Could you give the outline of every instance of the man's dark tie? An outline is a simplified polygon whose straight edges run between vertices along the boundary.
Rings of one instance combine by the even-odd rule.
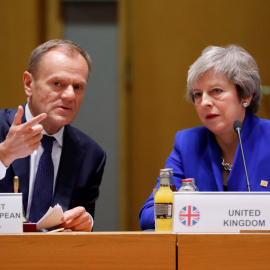
[[[44,135],[41,141],[44,151],[40,159],[39,164],[37,170],[33,193],[31,206],[29,220],[34,223],[38,221],[47,211],[51,205],[52,201],[53,190],[54,176],[54,170],[53,163],[51,155],[53,142],[56,138]]]

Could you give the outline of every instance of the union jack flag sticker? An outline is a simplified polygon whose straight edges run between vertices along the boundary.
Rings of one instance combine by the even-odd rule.
[[[179,213],[179,219],[182,224],[186,226],[192,226],[198,223],[200,219],[200,213],[198,209],[195,207],[190,205],[182,208]]]

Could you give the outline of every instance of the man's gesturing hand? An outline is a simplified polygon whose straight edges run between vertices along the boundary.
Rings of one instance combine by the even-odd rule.
[[[21,121],[24,111],[22,106],[19,106],[12,125],[4,142],[0,143],[0,159],[3,164],[7,167],[16,159],[25,157],[33,153],[39,146],[41,142],[40,141],[43,136],[40,132],[43,130],[43,126],[39,123],[48,116],[44,113],[43,113],[33,118],[27,122],[22,124]]]

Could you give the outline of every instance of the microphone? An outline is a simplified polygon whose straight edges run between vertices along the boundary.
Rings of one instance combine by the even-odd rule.
[[[236,120],[235,122],[234,120],[233,127],[235,131],[238,135],[241,148],[241,150],[243,161],[246,177],[247,187],[249,192],[251,191],[250,188],[250,184],[247,172],[247,168],[246,167],[244,154],[242,144],[241,138],[240,134],[242,129],[242,123],[238,120]]]

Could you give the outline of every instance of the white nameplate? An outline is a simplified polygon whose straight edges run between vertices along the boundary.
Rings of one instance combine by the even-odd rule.
[[[240,232],[240,230],[270,230],[270,192],[174,192],[173,213],[173,232],[208,233],[233,232]]]
[[[3,234],[23,233],[22,211],[22,193],[0,193],[0,233]]]

